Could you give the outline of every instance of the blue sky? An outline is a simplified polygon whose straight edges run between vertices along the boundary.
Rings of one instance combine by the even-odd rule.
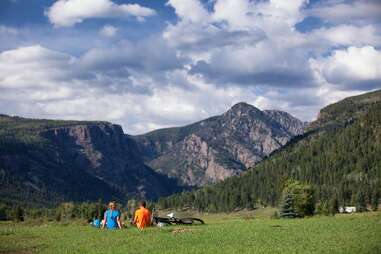
[[[105,120],[121,124],[127,133],[136,134],[163,127],[182,125],[224,112],[235,103],[245,101],[263,109],[274,109],[285,110],[304,120],[311,120],[315,118],[320,108],[345,97],[381,88],[381,1],[373,0],[352,1],[336,0],[296,0],[292,1],[276,0],[164,0],[138,1],[116,0],[1,0],[0,5],[0,101],[1,113],[38,118],[94,120]]]

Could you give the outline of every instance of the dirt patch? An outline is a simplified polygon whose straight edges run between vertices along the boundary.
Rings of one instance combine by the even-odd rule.
[[[246,215],[241,218],[244,220],[251,220],[255,219],[254,215],[250,214]]]
[[[187,228],[177,228],[173,230],[172,233],[173,234],[187,233],[191,233],[195,232],[191,229]]]

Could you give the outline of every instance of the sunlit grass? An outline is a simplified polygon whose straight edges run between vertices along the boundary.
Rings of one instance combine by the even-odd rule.
[[[84,225],[76,224],[62,225],[54,223],[44,223],[40,225],[33,225],[26,223],[0,223],[0,253],[21,251],[33,253],[177,253],[316,253],[381,253],[381,213],[370,213],[329,217],[316,217],[303,219],[287,220],[272,219],[266,218],[273,212],[266,209],[255,212],[243,212],[231,214],[211,214],[197,215],[205,220],[207,224],[202,226],[173,226],[160,229],[154,227],[141,231],[131,227],[118,231],[103,231]]]

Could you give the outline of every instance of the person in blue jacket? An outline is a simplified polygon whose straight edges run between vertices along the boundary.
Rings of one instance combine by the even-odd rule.
[[[93,227],[100,228],[101,226],[101,222],[98,218],[94,218],[92,222],[89,224],[92,225]]]
[[[109,203],[109,209],[105,212],[104,217],[102,228],[106,227],[108,229],[121,229],[121,220],[120,222],[121,213],[117,208],[116,202],[113,201]]]

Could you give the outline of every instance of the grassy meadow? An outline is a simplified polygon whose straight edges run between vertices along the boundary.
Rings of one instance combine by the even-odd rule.
[[[196,226],[170,226],[159,229],[154,227],[141,231],[131,227],[122,230],[114,231],[100,230],[81,223],[60,224],[53,222],[38,223],[26,222],[21,223],[5,222],[0,223],[0,253],[26,254],[33,253],[135,253],[172,253],[176,254],[189,253],[327,253],[367,253],[372,254],[381,253],[381,213],[366,213],[350,215],[338,215],[334,217],[318,216],[302,219],[270,219],[271,210],[261,209],[254,212],[246,212],[230,214],[204,214],[198,216],[205,220],[206,225]]]

